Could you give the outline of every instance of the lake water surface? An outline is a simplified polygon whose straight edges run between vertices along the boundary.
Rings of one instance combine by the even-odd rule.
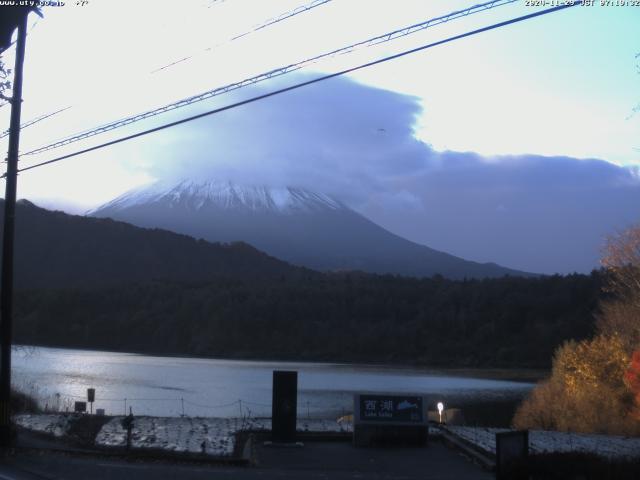
[[[229,417],[241,415],[270,416],[272,370],[298,370],[299,410],[301,416],[331,417],[352,411],[353,392],[407,392],[423,394],[432,402],[443,401],[450,406],[464,399],[495,400],[522,396],[532,388],[532,384],[526,383],[454,376],[423,369],[357,365],[207,359],[152,356],[124,353],[33,347],[17,347],[13,353],[13,382],[16,387],[37,397],[50,408],[73,409],[74,400],[85,400],[87,387],[96,388],[95,408],[104,408],[107,414],[122,414],[131,407],[136,415],[176,416],[180,415]]]

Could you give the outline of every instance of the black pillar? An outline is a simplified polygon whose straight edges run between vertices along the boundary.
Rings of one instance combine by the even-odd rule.
[[[272,438],[273,442],[284,443],[291,443],[295,442],[296,434],[297,401],[297,371],[273,371],[273,378],[272,417]]]

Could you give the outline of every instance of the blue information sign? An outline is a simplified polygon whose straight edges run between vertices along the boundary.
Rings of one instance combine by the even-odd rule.
[[[423,398],[419,396],[385,395],[367,394],[361,394],[359,397],[359,421],[366,421],[400,422],[415,423],[423,423]]]

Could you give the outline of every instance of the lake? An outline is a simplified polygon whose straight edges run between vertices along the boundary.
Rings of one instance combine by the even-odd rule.
[[[299,372],[298,383],[299,393],[298,414],[304,416],[332,418],[352,411],[353,392],[410,392],[426,395],[429,402],[443,401],[448,406],[473,403],[512,402],[523,397],[532,387],[530,383],[477,378],[424,369],[361,365],[227,360],[153,356],[125,353],[34,347],[16,347],[12,354],[14,386],[37,397],[44,407],[73,410],[73,401],[86,399],[87,387],[96,388],[95,408],[104,408],[107,414],[124,414],[131,407],[135,415],[180,416],[178,415],[229,417],[243,415],[270,416],[272,370],[295,370]]]

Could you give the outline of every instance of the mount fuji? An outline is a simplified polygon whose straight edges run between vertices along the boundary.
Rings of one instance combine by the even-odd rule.
[[[382,274],[386,273],[420,277],[438,274],[451,279],[498,277],[506,275],[531,275],[494,264],[473,262],[415,243],[391,233],[350,208],[340,201],[330,196],[300,188],[246,185],[214,180],[182,180],[174,183],[160,182],[131,191],[86,214],[95,217],[107,217],[147,228],[160,228],[215,242],[244,241],[273,256],[291,263],[322,271],[356,270]]]

